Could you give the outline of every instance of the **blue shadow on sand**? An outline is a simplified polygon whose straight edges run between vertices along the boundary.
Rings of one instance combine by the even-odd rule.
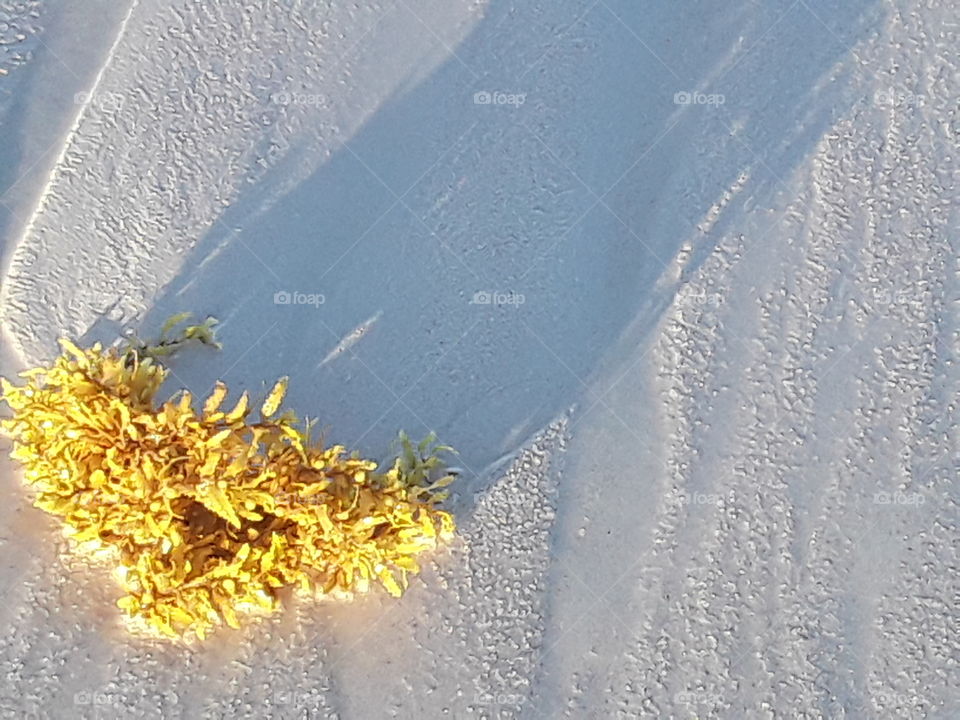
[[[170,314],[185,309],[222,318],[223,353],[189,352],[177,360],[175,381],[203,394],[219,376],[236,392],[264,393],[278,376],[291,374],[289,406],[318,419],[328,441],[346,443],[379,458],[401,427],[416,437],[434,429],[443,441],[459,448],[472,485],[483,470],[583,397],[591,377],[630,324],[656,322],[677,287],[665,269],[719,196],[749,169],[748,195],[767,198],[853,99],[819,84],[829,69],[876,23],[875,0],[856,0],[829,7],[830,29],[806,7],[784,2],[727,4],[622,2],[558,2],[534,11],[497,0],[453,57],[418,85],[395,96],[317,170],[269,207],[252,213],[265,189],[252,187],[197,246],[180,276],[159,297],[142,327],[155,328]],[[677,106],[676,92],[724,94],[723,106]],[[705,257],[725,228],[723,215],[711,231],[697,239],[698,258]],[[813,93],[833,93],[830,102],[810,103]],[[833,111],[811,116],[807,108],[826,106]]]

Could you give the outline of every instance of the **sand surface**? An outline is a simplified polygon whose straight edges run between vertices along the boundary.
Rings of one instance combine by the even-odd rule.
[[[105,570],[72,559],[53,519],[30,506],[14,466],[0,465],[7,500],[0,509],[0,718],[960,718],[960,435],[960,266],[960,15],[951,0],[584,1],[412,0],[355,3],[204,0],[0,0],[0,267],[1,369],[5,375],[53,356],[58,336],[110,340],[128,328],[148,333],[181,309],[221,318],[222,353],[190,352],[177,359],[171,385],[204,394],[217,378],[255,393],[290,374],[290,405],[321,420],[331,439],[380,457],[399,427],[416,436],[432,430],[462,453],[456,512],[462,533],[399,601],[378,592],[353,603],[295,603],[270,620],[187,649],[130,637],[113,605],[119,593]]]

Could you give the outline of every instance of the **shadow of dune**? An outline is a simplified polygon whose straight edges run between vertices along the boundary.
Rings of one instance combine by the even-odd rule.
[[[803,4],[745,2],[712,6],[697,3],[561,2],[528,9],[493,0],[486,17],[433,75],[387,102],[328,162],[261,214],[232,217],[229,210],[197,247],[184,270],[156,301],[143,325],[150,329],[181,308],[221,317],[223,353],[190,352],[177,360],[175,381],[203,394],[218,376],[238,391],[264,392],[276,377],[291,374],[289,406],[319,420],[328,438],[380,456],[400,427],[417,436],[432,429],[462,452],[464,466],[478,473],[578,400],[605,354],[639,315],[654,323],[683,277],[669,269],[683,243],[693,242],[696,257],[705,257],[725,226],[723,212],[706,233],[696,229],[711,208],[745,173],[748,179],[726,208],[745,208],[747,199],[770,194],[851,101],[839,83],[822,83],[830,68],[869,27],[874,0],[856,0],[831,9],[829,30]],[[677,92],[723,93],[723,105],[676,105]],[[263,188],[254,187],[235,204],[253,203]],[[829,102],[810,103],[813,93],[835,93]],[[835,110],[809,116],[811,105]]]
[[[0,284],[5,279],[8,260],[16,240],[16,231],[23,225],[23,220],[14,213],[13,209],[21,198],[16,195],[17,186],[21,184],[25,172],[29,172],[29,168],[24,168],[24,148],[27,143],[27,133],[24,128],[24,121],[26,117],[26,93],[22,91],[29,86],[32,76],[36,74],[34,68],[29,65],[8,81],[8,85],[0,90],[0,127],[7,128],[11,134],[15,133],[16,141],[4,143],[0,165]]]

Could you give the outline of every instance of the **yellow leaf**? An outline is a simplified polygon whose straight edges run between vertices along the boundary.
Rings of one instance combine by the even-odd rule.
[[[249,398],[247,393],[245,390],[232,410],[225,417],[226,422],[231,423],[235,422],[243,418],[246,415]]]
[[[399,597],[402,595],[402,590],[391,572],[387,569],[383,569],[378,573],[378,577],[383,585],[392,596]]]
[[[79,366],[85,369],[89,367],[89,362],[85,353],[69,340],[65,338],[60,338],[59,342],[65,351],[74,357]]]
[[[208,439],[204,444],[208,447],[217,447],[222,444],[225,439],[231,435],[233,431],[229,428],[220,431]]]
[[[122,422],[124,425],[128,425],[131,421],[131,416],[128,407],[122,403],[117,405],[119,411],[121,416]]]
[[[13,385],[5,378],[0,377],[0,394],[4,397],[8,398],[17,392],[20,389]]]
[[[231,605],[229,600],[226,600],[221,603],[220,608],[221,613],[225,620],[228,626],[234,629],[239,629],[240,625],[237,619],[234,609]]]
[[[215,388],[204,404],[203,410],[204,416],[208,416],[214,413],[220,406],[226,396],[228,391],[227,387],[224,383],[217,381]]]
[[[407,557],[398,557],[393,561],[395,565],[411,573],[420,573],[420,566],[413,558]]]
[[[99,538],[99,527],[95,525],[92,525],[74,534],[70,537],[75,541],[79,543],[85,542]]]
[[[134,612],[138,609],[139,605],[135,597],[129,596],[124,596],[117,600],[117,606],[128,612]]]
[[[441,537],[448,539],[453,535],[456,526],[453,517],[448,513],[442,512],[438,514],[441,525]]]
[[[216,469],[222,456],[220,452],[213,452],[208,455],[206,460],[199,470],[199,474],[202,476],[211,476]]]
[[[360,576],[365,580],[369,579],[371,576],[371,569],[369,563],[364,559],[360,558],[357,562]]]
[[[324,505],[319,507],[318,512],[318,516],[320,524],[325,533],[329,533],[333,528],[333,524],[328,515],[328,508]]]
[[[214,484],[210,484],[198,493],[197,499],[208,509],[231,524],[236,528],[240,528],[241,523],[225,492],[221,488]]]
[[[252,510],[240,508],[239,513],[243,518],[257,522],[263,520],[264,516]]]
[[[282,377],[274,386],[261,408],[261,415],[265,418],[269,417],[275,414],[279,408],[285,396],[289,377]]]
[[[407,543],[401,543],[394,546],[394,551],[407,555],[420,553],[427,549],[429,549],[430,545]]]
[[[224,472],[226,476],[230,477],[238,475],[246,469],[249,459],[247,452],[242,452],[232,460]]]
[[[189,625],[194,621],[194,617],[182,609],[176,606],[172,606],[170,609],[171,619],[181,625]]]

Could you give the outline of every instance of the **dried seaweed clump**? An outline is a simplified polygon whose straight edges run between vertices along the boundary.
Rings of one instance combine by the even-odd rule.
[[[419,572],[417,556],[454,532],[452,515],[438,508],[453,477],[444,471],[433,436],[416,447],[401,433],[402,453],[386,472],[338,445],[325,448],[309,439],[309,424],[300,424],[292,413],[277,414],[286,390],[287,379],[280,380],[254,414],[246,392],[229,411],[222,408],[228,388],[219,382],[198,413],[187,390],[158,406],[154,399],[168,371],[156,359],[191,339],[212,343],[211,322],[187,328],[176,340],[165,339],[170,323],[155,346],[134,342],[115,348],[80,348],[62,339],[63,352],[51,365],[23,372],[26,384],[18,387],[2,378],[2,397],[14,414],[0,425],[14,443],[12,456],[24,465],[26,482],[36,491],[35,506],[62,518],[72,538],[88,550],[113,549],[125,595],[117,603],[136,623],[173,637],[203,636],[222,621],[236,629],[242,615],[277,610],[279,589],[291,586],[319,594],[366,591],[373,580],[398,597],[406,586],[409,574]]]

